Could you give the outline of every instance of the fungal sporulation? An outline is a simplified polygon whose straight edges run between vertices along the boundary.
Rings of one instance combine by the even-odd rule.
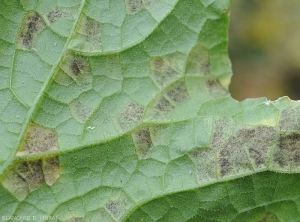
[[[281,167],[285,167],[289,166],[298,167],[300,166],[300,134],[295,132],[288,134],[281,134],[278,140],[278,146],[276,150],[274,152],[274,162],[278,164]]]
[[[82,123],[86,122],[91,115],[92,113],[92,109],[89,107],[83,104],[77,99],[76,99],[70,103],[69,106],[70,111],[72,116],[79,122]]]
[[[199,183],[211,180],[216,178],[216,171],[215,167],[216,165],[215,152],[213,149],[209,148],[196,148],[189,152],[188,154],[197,167],[197,179]]]
[[[136,103],[132,102],[123,110],[123,112],[118,115],[117,118],[117,122],[120,127],[123,131],[125,131],[133,127],[138,124],[141,120],[143,116],[144,112],[144,108],[140,105]]]
[[[15,196],[19,200],[25,199],[29,192],[31,192],[37,189],[41,186],[46,183],[50,186],[54,184],[57,180],[60,175],[59,168],[59,161],[58,156],[49,157],[44,159],[24,161],[18,163],[13,166],[4,177],[1,182],[3,186]]]
[[[162,57],[155,57],[151,59],[150,64],[151,74],[153,79],[154,79],[158,86],[163,87],[171,83],[172,82],[177,80],[180,76],[176,70],[175,70],[168,64],[166,62]]]
[[[297,108],[289,110],[282,110],[280,114],[279,122],[279,126],[280,130],[290,131],[293,130],[299,130],[300,128],[300,109],[298,106]]]
[[[182,103],[188,100],[190,97],[187,91],[186,85],[184,80],[181,80],[177,82],[176,83],[166,90],[166,96],[173,104],[177,105]]]
[[[18,46],[23,49],[33,49],[33,47],[34,39],[39,32],[45,28],[45,23],[41,17],[35,12],[31,12],[27,14],[23,22],[20,32],[20,36]]]
[[[137,155],[139,159],[145,159],[150,157],[151,153],[152,146],[152,142],[150,134],[148,127],[143,127],[135,131],[131,134],[133,139],[133,140],[136,150]]]
[[[21,147],[17,154],[19,156],[36,153],[42,153],[44,152],[58,150],[57,137],[57,135],[55,131],[46,128],[35,124],[31,124],[28,128],[26,132],[24,140],[21,145]]]
[[[224,119],[218,119],[214,120],[213,124],[213,128],[214,128],[211,140],[211,147],[217,149],[221,147],[231,136],[235,129],[235,123],[231,118],[228,118]]]

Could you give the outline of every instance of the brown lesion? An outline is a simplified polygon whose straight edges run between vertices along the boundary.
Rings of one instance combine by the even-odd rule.
[[[58,8],[55,9],[49,12],[46,16],[50,23],[54,23],[55,22],[61,18],[63,14],[62,10]]]

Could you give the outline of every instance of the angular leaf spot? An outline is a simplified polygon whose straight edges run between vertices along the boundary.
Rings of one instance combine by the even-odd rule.
[[[46,16],[50,23],[54,23],[55,22],[61,18],[63,13],[61,9],[57,8],[49,12]]]
[[[16,172],[14,170],[10,170],[5,176],[2,180],[1,182],[4,188],[5,187],[9,192],[13,193],[18,200],[21,201],[25,199],[29,192],[28,184],[25,179],[24,179]]]
[[[44,184],[44,177],[42,169],[42,164],[41,160],[36,160],[38,161],[30,161],[26,162],[26,161],[19,163],[14,167],[15,171],[28,183],[29,190],[30,192],[37,189],[38,188],[43,184]]]
[[[44,179],[47,185],[48,184],[50,186],[54,184],[56,182],[60,175],[60,166],[58,156],[53,156],[55,157],[51,157],[43,159],[43,166]]]
[[[121,129],[124,131],[128,130],[137,125],[142,119],[144,112],[144,107],[136,103],[132,102],[123,110],[123,112],[117,116],[117,122]]]
[[[20,36],[18,44],[19,47],[23,49],[32,49],[33,47],[34,39],[39,32],[43,29],[44,29],[46,25],[45,24],[43,20],[38,14],[34,12],[29,12],[31,13],[28,13],[23,22],[22,27],[20,31]]]
[[[277,216],[273,213],[269,212],[267,212],[256,222],[280,222],[280,221]]]
[[[150,157],[151,153],[152,146],[152,142],[150,134],[148,127],[143,127],[135,131],[131,134],[133,139],[133,140],[136,150],[137,155],[139,159],[145,159]]]
[[[278,146],[274,151],[274,162],[281,167],[289,167],[287,166],[294,167],[299,167],[300,165],[300,133],[292,133],[288,134],[281,134],[278,140]]]
[[[8,172],[5,176],[2,181],[2,185],[8,190],[19,200],[25,199],[29,192],[31,192],[37,189],[42,185],[46,183],[50,186],[56,182],[60,175],[59,164],[60,166],[58,156],[49,157],[41,160],[36,160],[24,161],[20,162],[13,166]]]
[[[129,14],[134,14],[138,12],[144,8],[143,1],[141,0],[125,0],[126,8],[126,12]]]
[[[218,163],[220,175],[222,177],[230,175],[232,175],[240,173],[249,172],[253,170],[249,159],[246,152],[243,147],[241,143],[237,138],[234,137],[226,143],[225,146],[220,149],[218,157]]]
[[[189,55],[188,58],[186,66],[186,75],[197,76],[203,76],[209,74],[210,64],[209,53],[207,49],[199,44],[197,44],[192,50]]]
[[[182,103],[188,100],[189,100],[190,97],[187,91],[186,85],[184,80],[181,80],[177,82],[176,83],[166,90],[165,96],[174,104],[177,105]]]
[[[213,96],[215,97],[226,96],[228,93],[226,89],[221,85],[217,79],[210,79],[205,82],[209,93]]]
[[[79,100],[75,99],[69,105],[70,111],[72,115],[77,121],[82,123],[86,122],[91,115],[92,113],[92,109],[89,107],[81,103]]]
[[[243,146],[247,149],[248,149],[249,155],[249,156],[253,162],[256,168],[266,166],[267,161],[268,157],[268,152],[275,140],[278,132],[271,127],[262,126],[258,126],[260,127],[253,127],[243,128],[239,129],[237,133],[237,137],[242,145]]]
[[[80,56],[78,55],[69,54],[65,56],[61,65],[62,70],[75,80],[76,80],[82,75],[91,73],[90,72],[90,66],[87,57]]]
[[[27,130],[26,133],[24,140],[22,143],[21,147],[17,155],[20,156],[33,153],[40,153],[49,151],[58,150],[57,137],[57,135],[55,131],[43,127],[35,124],[31,124]]]
[[[165,62],[163,58],[159,57],[156,57],[151,59],[150,64],[151,73],[152,77],[157,84],[158,86],[163,87],[171,83],[172,82],[177,80],[180,76],[170,65]]]
[[[214,131],[213,129],[213,134],[211,140],[211,147],[214,148],[219,148],[227,141],[234,131],[235,129],[235,122],[231,118],[228,118],[224,119],[218,119],[214,121],[213,125]]]
[[[215,156],[216,152],[213,149],[209,148],[196,148],[189,152],[189,155],[192,160],[196,163],[197,169],[197,176],[198,182],[202,183],[213,179],[217,178],[216,171],[216,160]]]
[[[117,219],[121,217],[126,211],[126,210],[124,206],[120,201],[116,200],[112,201],[111,201],[107,203],[105,207],[106,207],[107,211],[109,211],[115,219]]]
[[[285,110],[281,111],[280,115],[279,124],[280,130],[286,130],[284,131],[293,130],[299,130],[300,128],[300,108],[295,108],[297,109]]]

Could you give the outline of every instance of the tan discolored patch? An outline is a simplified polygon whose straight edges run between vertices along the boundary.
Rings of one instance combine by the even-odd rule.
[[[215,150],[214,150],[210,148],[197,148],[195,149],[194,149],[188,153],[189,156],[196,165],[197,167],[197,179],[199,183],[204,182],[217,178],[216,171],[216,159],[215,154],[216,154]]]
[[[117,116],[116,121],[117,119],[117,123],[123,131],[129,130],[130,129],[135,126],[142,120],[144,112],[144,107],[134,102],[132,102]]]
[[[75,80],[76,80],[82,76],[82,75],[89,74],[90,72],[90,67],[89,63],[88,58],[83,56],[71,54],[69,52],[64,58],[61,65],[61,69],[67,74]]]
[[[58,20],[62,17],[63,13],[63,11],[61,9],[57,8],[49,12],[46,16],[49,22],[52,23],[56,22]]]
[[[292,132],[294,133],[285,134],[281,134],[278,139],[277,147],[274,151],[274,155],[273,160],[276,165],[278,165],[283,168],[286,167],[299,167],[300,165],[300,133],[298,133]]]
[[[45,183],[50,186],[54,184],[60,176],[59,165],[59,161],[58,156],[50,157],[38,160],[22,161],[14,165],[8,172],[4,177],[1,182],[4,187],[9,191],[19,200],[24,200],[29,193],[37,189]]]
[[[56,132],[52,130],[35,124],[31,124],[28,128],[26,132],[25,137],[21,145],[21,147],[17,154],[17,156],[21,156],[29,154],[40,153],[51,151],[58,150],[58,146],[57,141],[58,140]]]
[[[41,17],[35,12],[31,12],[26,15],[21,27],[19,40],[17,45],[22,49],[32,49],[34,44],[34,39],[38,33],[46,27],[45,23]]]
[[[135,131],[131,134],[133,139],[133,140],[136,150],[137,155],[139,159],[146,159],[150,157],[151,153],[152,145],[153,147],[152,141],[148,127],[143,127]]]
[[[186,69],[186,75],[193,76],[204,76],[209,74],[210,70],[210,64],[209,51],[204,47],[199,44],[197,44],[192,50],[189,55],[187,60]]]
[[[53,156],[55,157],[51,157],[43,159],[42,164],[43,171],[44,177],[45,182],[50,186],[54,184],[56,182],[60,175],[60,166],[58,156]]]
[[[151,59],[150,64],[151,75],[153,80],[155,81],[158,86],[163,87],[175,81],[179,78],[180,78],[180,74],[169,64],[161,57],[155,57]]]
[[[85,123],[91,115],[92,113],[92,109],[89,107],[81,103],[79,100],[75,99],[69,104],[69,108],[72,116],[79,122],[81,123]]]
[[[188,100],[189,100],[190,97],[187,91],[187,90],[184,79],[179,81],[175,83],[175,84],[171,86],[166,90],[165,95],[174,105],[178,105]]]

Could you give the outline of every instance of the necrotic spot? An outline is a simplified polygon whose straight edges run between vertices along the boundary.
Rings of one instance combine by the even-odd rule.
[[[177,82],[168,89],[167,89],[166,93],[166,97],[167,97],[176,105],[180,104],[188,100],[190,97],[187,91],[186,85],[184,80],[181,80]]]
[[[57,136],[56,132],[50,129],[45,128],[41,126],[33,124],[31,124],[27,130],[26,133],[25,138],[21,146],[21,147],[20,151],[16,154],[19,156],[28,154],[33,153],[40,153],[58,149],[57,140]]]
[[[33,12],[32,12],[28,14],[23,22],[22,27],[20,33],[20,40],[19,44],[21,48],[28,49],[32,49],[33,47],[33,42],[35,37],[45,26],[45,24],[43,20],[37,13]]]
[[[122,113],[117,116],[117,121],[122,130],[127,130],[133,127],[138,124],[141,120],[143,116],[144,112],[144,108],[140,105],[136,103],[132,102],[126,107],[125,108]]]
[[[136,150],[137,154],[139,159],[145,159],[150,157],[151,153],[152,146],[152,142],[150,134],[148,127],[144,127],[132,133],[132,136],[133,140]]]

